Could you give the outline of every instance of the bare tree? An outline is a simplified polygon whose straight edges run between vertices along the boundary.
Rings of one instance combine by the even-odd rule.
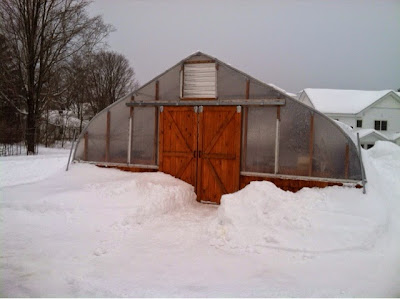
[[[22,113],[25,109],[27,114],[26,133],[27,153],[33,153],[35,146],[35,138],[38,122],[43,111],[49,102],[65,91],[60,89],[60,84],[54,81],[60,79],[58,72],[62,70],[66,61],[73,55],[82,51],[92,51],[110,31],[110,27],[104,24],[101,17],[89,17],[84,9],[90,4],[87,0],[0,0],[0,35],[3,35],[8,46],[12,51],[11,60],[16,67],[22,88],[18,95],[25,105],[24,109],[19,109]],[[5,94],[3,96],[10,102],[15,102]]]
[[[135,74],[133,69],[130,65],[128,60],[121,54],[111,51],[101,51],[93,55],[92,55],[87,68],[89,73],[87,77],[88,81],[86,85],[88,90],[87,89],[88,98],[94,114],[95,114],[120,98],[121,98],[139,86],[135,78]]]

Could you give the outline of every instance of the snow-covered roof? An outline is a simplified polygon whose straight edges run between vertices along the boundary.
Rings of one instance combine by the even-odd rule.
[[[80,119],[75,116],[71,111],[64,111],[60,114],[59,110],[50,110],[49,113],[49,123],[53,125],[59,126],[63,125],[70,128],[79,128],[80,126]],[[88,122],[88,121],[84,120],[82,124],[82,126],[86,126]]]
[[[287,94],[288,96],[295,97],[296,99],[297,95],[296,94],[288,92],[282,88],[272,83],[268,83],[268,85],[282,92],[283,93]]]
[[[389,132],[385,132],[384,135],[390,140],[395,141],[400,138],[400,132],[393,133]]]
[[[355,114],[361,111],[375,102],[390,92],[393,92],[390,90],[373,91],[355,90],[324,89],[323,89],[306,88],[304,91],[314,106],[314,108],[324,113],[346,113]]]
[[[376,130],[372,129],[358,129],[360,130],[356,130],[355,133],[359,133],[360,138],[366,137],[367,136],[371,134],[375,134],[380,137],[384,140],[389,140],[388,136],[387,136],[380,132]]]

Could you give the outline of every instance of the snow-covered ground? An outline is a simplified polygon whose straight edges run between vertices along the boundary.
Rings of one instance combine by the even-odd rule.
[[[129,173],[82,164],[75,164],[65,173],[68,150],[48,150],[37,156],[0,157],[0,296],[68,297],[177,296],[181,297],[260,296],[311,297],[400,296],[400,147],[387,142],[377,142],[374,148],[363,152],[368,180],[366,196],[358,189],[339,187],[304,189],[297,193],[285,192],[266,182],[254,182],[239,192],[224,196],[220,207],[196,203],[192,186],[161,173]]]

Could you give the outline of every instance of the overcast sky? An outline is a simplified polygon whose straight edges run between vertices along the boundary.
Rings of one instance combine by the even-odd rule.
[[[209,1],[191,0],[172,1],[96,0],[90,7],[90,13],[102,15],[106,23],[112,24],[116,30],[108,39],[110,48],[123,54],[129,59],[142,85],[187,56],[198,50],[216,57],[266,83],[272,83],[291,92],[296,92],[307,87],[318,88],[364,89],[371,90],[400,88],[400,1],[380,0],[360,0],[356,1],[348,0],[323,1],[319,0],[299,1],[252,1],[248,0],[226,1],[219,0]]]

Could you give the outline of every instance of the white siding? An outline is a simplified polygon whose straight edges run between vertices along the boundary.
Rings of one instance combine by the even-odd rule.
[[[387,132],[390,133],[400,132],[400,108],[395,109],[385,108],[376,108],[374,107],[367,110],[360,116],[363,120],[363,128],[370,128],[374,129],[374,124],[375,120],[387,120]],[[386,131],[381,131],[384,133]]]
[[[304,104],[308,105],[310,107],[315,108],[311,101],[310,100],[307,94],[305,93],[307,92],[302,91],[299,97],[299,101],[303,103]]]

